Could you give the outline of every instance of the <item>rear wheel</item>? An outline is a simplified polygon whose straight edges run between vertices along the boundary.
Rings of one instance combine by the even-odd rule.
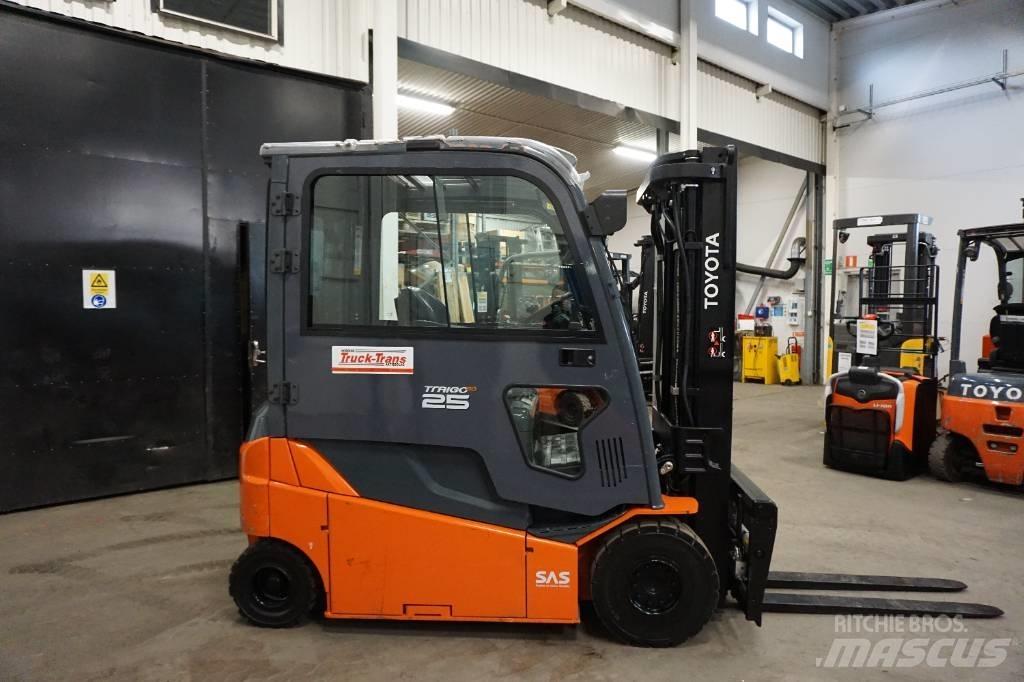
[[[306,557],[290,545],[272,540],[263,540],[248,547],[233,564],[229,580],[229,591],[242,615],[258,626],[275,628],[292,627],[305,621],[310,615],[318,601],[322,592],[313,570]]]
[[[953,434],[946,432],[942,432],[936,438],[929,450],[928,462],[931,473],[937,479],[950,482],[961,482],[967,472],[974,462],[966,444]]]
[[[676,519],[663,518],[642,520],[624,524],[610,533],[595,556],[591,572],[591,591],[594,608],[601,621],[611,634],[630,644],[641,646],[664,647],[677,645],[700,631],[714,612],[719,599],[719,577],[712,557],[700,538],[687,526]]]

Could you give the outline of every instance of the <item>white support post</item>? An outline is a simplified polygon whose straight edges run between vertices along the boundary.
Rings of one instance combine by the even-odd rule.
[[[398,65],[397,42],[397,33],[398,13],[397,0],[375,0],[373,4],[372,80],[373,92],[373,138],[378,139],[397,139],[398,133],[397,91],[398,87],[397,69]]]
[[[839,111],[839,51],[838,47],[839,33],[834,27],[830,35],[830,78],[829,82],[830,104],[823,127],[826,173],[824,180],[824,198],[822,222],[823,233],[822,256],[823,261],[831,258],[834,236],[833,222],[839,217],[840,206],[838,200],[839,195],[837,178],[839,158],[839,146],[837,132],[832,128]],[[836,276],[825,278],[823,271],[813,275],[824,279],[824,285],[821,289],[822,321],[821,346],[818,350],[822,357],[823,377],[827,377],[829,373],[837,371],[835,367],[829,368],[828,341],[831,335],[829,324],[832,312],[828,307],[833,299],[833,290]],[[833,272],[837,272],[838,263],[832,263]]]
[[[697,27],[696,20],[692,15],[691,4],[694,0],[680,0],[680,39],[677,56],[679,68],[680,86],[679,90],[680,96],[680,149],[696,149],[698,145],[697,134],[697,88],[698,68],[697,45]]]

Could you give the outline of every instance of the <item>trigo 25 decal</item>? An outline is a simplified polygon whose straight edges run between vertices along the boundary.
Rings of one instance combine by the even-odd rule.
[[[332,346],[331,373],[339,374],[414,374],[414,347],[377,347],[355,346]]]
[[[477,390],[477,386],[455,386],[425,385],[421,400],[421,408],[429,409],[468,410],[470,406],[470,398]]]

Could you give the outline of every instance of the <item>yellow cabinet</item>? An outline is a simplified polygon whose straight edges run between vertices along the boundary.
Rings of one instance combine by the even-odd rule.
[[[774,336],[755,336],[747,335],[742,338],[742,352],[743,360],[741,376],[742,382],[754,381],[766,384],[775,384],[779,382],[777,365],[778,339]]]

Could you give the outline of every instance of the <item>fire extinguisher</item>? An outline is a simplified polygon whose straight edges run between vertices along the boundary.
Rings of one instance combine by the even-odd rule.
[[[789,337],[787,341],[786,352],[789,353],[793,353],[799,355],[802,353],[802,348],[799,344],[796,337]]]

